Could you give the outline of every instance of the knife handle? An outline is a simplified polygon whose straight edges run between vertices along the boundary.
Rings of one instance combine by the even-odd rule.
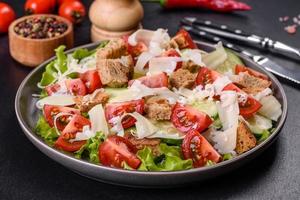
[[[183,28],[187,30],[189,32],[195,35],[205,39],[212,42],[216,43],[218,42],[222,42],[223,46],[224,46],[235,51],[239,53],[242,53],[243,50],[231,43],[217,36],[215,36],[207,32],[199,30],[197,30],[191,27],[183,26]]]
[[[224,31],[230,33],[235,34],[246,37],[250,36],[252,34],[249,34],[239,29],[236,29],[227,25],[221,24],[216,23],[209,20],[203,20],[194,18],[193,24],[196,25],[200,25],[215,29]]]

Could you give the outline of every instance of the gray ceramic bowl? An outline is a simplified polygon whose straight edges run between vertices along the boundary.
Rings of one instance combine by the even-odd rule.
[[[219,163],[213,166],[181,171],[165,172],[150,172],[132,171],[112,168],[90,163],[84,160],[77,159],[72,156],[61,152],[49,146],[40,138],[34,133],[34,127],[40,113],[35,107],[37,99],[32,97],[32,94],[36,94],[40,92],[36,85],[40,80],[45,67],[53,58],[45,62],[31,72],[24,80],[21,84],[16,95],[15,106],[16,114],[21,127],[28,138],[35,146],[52,159],[58,162],[68,168],[84,176],[103,182],[121,185],[137,187],[171,187],[208,179],[228,172],[240,166],[246,162],[251,160],[261,153],[273,143],[277,137],[285,121],[287,113],[287,101],[285,93],[279,81],[272,75],[247,58],[241,56],[246,65],[269,76],[272,81],[273,89],[276,97],[280,102],[283,109],[283,113],[276,126],[275,130],[269,138],[251,150],[233,159]],[[200,48],[210,52],[213,48],[212,45],[205,43],[199,44]],[[78,48],[94,49],[98,44],[89,44]],[[67,52],[69,53],[74,52],[75,48]]]

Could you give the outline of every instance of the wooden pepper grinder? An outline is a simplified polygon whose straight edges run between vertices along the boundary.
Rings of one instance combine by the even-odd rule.
[[[143,8],[139,0],[95,0],[90,7],[89,16],[92,23],[91,30],[91,39],[93,42],[121,37],[125,35],[128,35],[140,28],[141,28],[141,20],[143,19],[144,13]]]

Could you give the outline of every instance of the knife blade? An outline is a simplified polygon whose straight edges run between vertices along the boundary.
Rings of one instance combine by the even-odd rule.
[[[258,55],[254,55],[247,51],[243,50],[237,46],[227,41],[213,35],[204,31],[200,31],[188,26],[183,26],[186,30],[200,37],[204,38],[213,42],[222,42],[224,46],[236,52],[240,53],[249,58],[259,65],[260,66],[261,66],[268,71],[276,75],[281,77],[298,84],[300,85],[300,71],[296,71],[285,68],[272,61],[268,58],[264,56]],[[202,43],[200,41],[194,40],[196,44]]]
[[[198,30],[202,30],[215,35],[222,37],[231,39],[245,42],[249,44],[251,44],[257,47],[258,46],[263,49],[274,50],[278,53],[284,54],[285,55],[289,55],[293,54],[298,56],[299,59],[300,57],[300,50],[296,48],[283,43],[278,41],[275,41],[269,38],[265,37],[258,36],[254,34],[250,34],[238,29],[235,29],[226,25],[214,23],[208,20],[201,20],[194,17],[186,17],[180,22],[188,26],[192,26]]]

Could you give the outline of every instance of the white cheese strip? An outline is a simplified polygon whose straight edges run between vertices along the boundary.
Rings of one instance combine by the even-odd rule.
[[[39,109],[43,109],[44,105],[48,105],[63,106],[70,106],[75,104],[74,97],[75,96],[67,95],[56,95],[52,96],[48,96],[44,98],[39,100],[36,104],[36,107]]]
[[[92,132],[96,133],[97,132],[101,131],[102,132],[106,135],[110,134],[109,133],[108,125],[106,119],[104,110],[102,104],[97,104],[99,105],[94,106],[88,113],[91,123],[91,128]]]
[[[236,92],[232,91],[223,91],[221,94],[220,98],[221,102],[217,102],[217,107],[220,119],[222,123],[223,129],[223,131],[216,131],[212,132],[212,139],[215,144],[214,146],[219,152],[223,154],[226,153],[233,153],[236,146],[237,130],[238,126],[239,114],[239,108],[238,103],[237,96]]]
[[[254,98],[259,101],[263,98],[269,95],[272,95],[273,92],[272,91],[270,88],[267,88],[263,90],[264,91],[258,92],[258,93],[254,95]]]
[[[204,66],[205,65],[202,61],[202,57],[201,52],[199,49],[188,49],[186,50],[185,50],[181,52],[181,56],[184,61],[191,61],[200,66]]]
[[[160,73],[165,72],[169,75],[174,72],[174,71],[176,68],[177,62],[179,62],[183,60],[179,57],[158,57],[156,58],[152,58],[149,62],[149,70],[148,74],[151,75],[159,74]]]
[[[204,55],[203,54],[202,60],[208,68],[213,69],[214,69],[221,64],[227,59],[227,54],[221,42],[219,42],[216,46],[216,50],[208,54]]]

